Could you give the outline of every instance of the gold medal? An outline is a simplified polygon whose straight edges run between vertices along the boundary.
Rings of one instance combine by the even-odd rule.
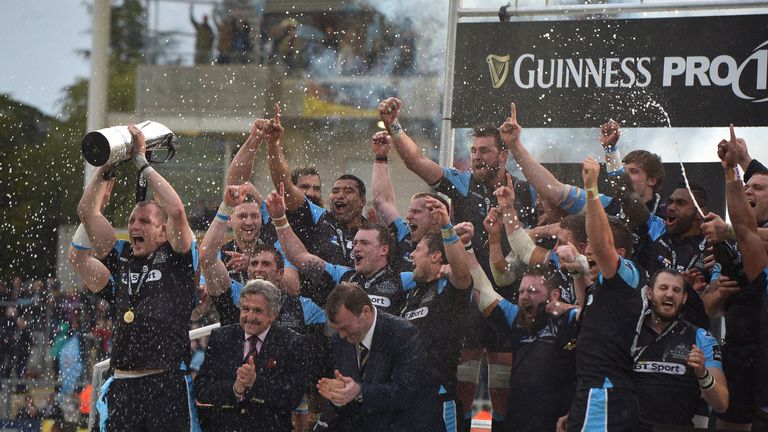
[[[123,316],[124,322],[129,324],[133,322],[135,317],[135,316],[132,310],[129,310],[124,313],[124,318]]]

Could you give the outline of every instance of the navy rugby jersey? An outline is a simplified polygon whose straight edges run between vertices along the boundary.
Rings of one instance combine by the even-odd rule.
[[[575,335],[577,309],[572,309],[562,316],[554,317],[547,314],[543,319],[543,324],[532,331],[519,326],[520,307],[503,298],[487,318],[499,331],[511,332],[513,337],[513,364],[510,375],[509,387],[516,390],[508,394],[506,424],[518,425],[517,430],[540,431],[555,430],[557,419],[568,412],[575,388],[575,372],[574,351],[570,343]]]
[[[350,282],[358,284],[368,295],[374,306],[383,311],[394,315],[398,315],[405,296],[403,291],[404,281],[400,273],[395,272],[387,266],[379,270],[367,278],[353,269],[348,267],[326,263],[325,270],[326,273],[336,285],[342,282]]]
[[[193,241],[189,251],[182,254],[176,253],[167,241],[147,257],[133,257],[131,243],[119,239],[104,262],[111,274],[111,283],[103,289],[109,291],[102,295],[116,311],[113,334],[112,363],[115,368],[127,370],[150,369],[161,369],[176,370],[182,363],[189,364],[190,357],[188,327],[195,300],[195,270],[197,266],[197,244]],[[129,309],[133,312],[133,322],[126,323],[123,316]]]
[[[427,283],[413,281],[413,273],[405,272],[400,274],[403,281],[403,289],[408,292],[399,315],[408,320],[418,328],[431,366],[429,370],[432,376],[432,383],[438,386],[442,385],[448,393],[455,394],[457,378],[456,374],[462,341],[460,329],[460,322],[457,318],[469,302],[471,288],[460,290],[454,287],[447,278],[440,278]]]
[[[686,363],[693,344],[703,351],[705,359],[705,367],[712,367],[722,369],[722,356],[716,339],[707,331],[679,318],[672,322],[665,330],[658,334],[647,322],[650,318],[650,312],[642,327],[638,341],[633,370],[633,377],[640,407],[641,418],[657,425],[693,426],[692,418],[696,414],[701,398],[698,381],[693,370]]]
[[[642,320],[643,302],[641,290],[647,285],[647,273],[630,260],[619,257],[617,272],[612,279],[605,279],[601,272],[598,276],[598,283],[592,286],[587,295],[587,299],[580,318],[580,328],[576,343],[577,389],[620,387],[633,387],[631,373],[633,366],[632,352]]]
[[[443,176],[436,184],[432,185],[435,190],[448,196],[451,200],[451,207],[453,211],[452,219],[457,223],[464,222],[471,222],[474,227],[474,235],[472,241],[479,262],[492,284],[497,287],[490,271],[489,257],[488,236],[483,225],[483,221],[487,215],[490,208],[498,206],[498,202],[491,189],[478,179],[469,171],[460,171],[454,168],[443,168]],[[515,193],[515,208],[520,220],[527,229],[536,224],[535,199],[535,193],[526,181],[522,181],[513,176],[513,186]],[[506,256],[511,249],[506,238],[502,235],[502,251]]]

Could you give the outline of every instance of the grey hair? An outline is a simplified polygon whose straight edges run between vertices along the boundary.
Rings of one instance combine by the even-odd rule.
[[[261,295],[265,298],[270,313],[271,313],[275,316],[279,315],[281,304],[281,292],[275,285],[268,281],[261,279],[255,279],[247,282],[240,292],[240,297],[241,301],[246,295]]]

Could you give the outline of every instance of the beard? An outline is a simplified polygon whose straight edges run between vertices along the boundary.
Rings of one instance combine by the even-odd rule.
[[[546,309],[546,303],[541,303],[535,307],[533,311],[530,315],[523,310],[521,310],[522,314],[520,317],[519,326],[531,333],[535,333],[542,329],[548,320]]]
[[[486,182],[490,180],[495,178],[498,174],[500,169],[498,162],[494,165],[490,165],[482,162],[481,163],[472,165],[472,173],[476,176],[481,180]],[[480,172],[481,169],[485,169],[485,172]]]
[[[682,217],[678,216],[675,224],[668,228],[668,232],[672,237],[676,237],[688,231],[693,225],[694,221],[694,217],[690,216]]]

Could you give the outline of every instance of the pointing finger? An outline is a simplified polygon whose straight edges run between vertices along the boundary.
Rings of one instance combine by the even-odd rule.
[[[731,143],[736,143],[736,138],[733,124],[731,122],[730,127],[730,135]]]
[[[514,102],[512,102],[511,105],[511,118],[513,123],[517,123],[516,112],[516,106]]]
[[[280,126],[281,118],[281,113],[280,102],[276,102],[278,103],[275,103],[275,114],[274,118],[275,122],[275,125]]]

